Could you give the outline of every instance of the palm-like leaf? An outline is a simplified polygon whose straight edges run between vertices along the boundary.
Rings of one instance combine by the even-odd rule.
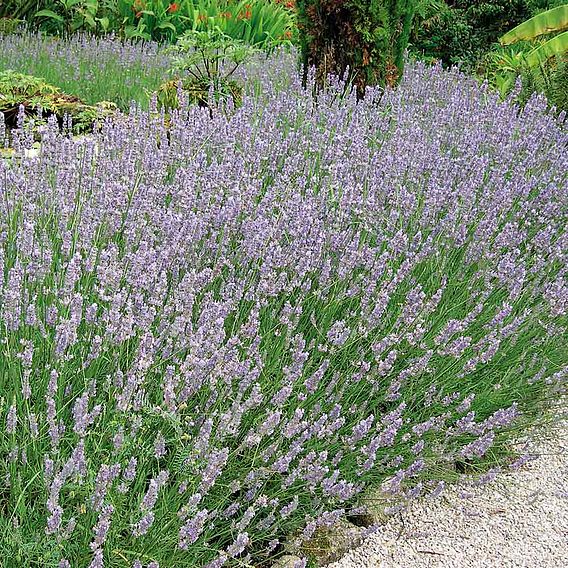
[[[536,66],[552,57],[568,53],[568,30],[552,38],[536,48],[527,55],[526,59],[529,66]]]
[[[539,14],[515,27],[500,38],[501,45],[508,45],[521,40],[532,40],[544,34],[563,31],[568,29],[568,3]]]

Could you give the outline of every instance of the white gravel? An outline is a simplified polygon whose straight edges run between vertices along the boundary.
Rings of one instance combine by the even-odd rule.
[[[330,564],[327,568],[420,568],[424,567],[473,568],[518,568],[568,568],[568,420],[562,420],[552,435],[546,434],[547,440],[531,441],[530,452],[540,457],[524,465],[517,471],[501,475],[491,485],[472,491],[473,495],[467,498],[460,497],[461,490],[455,488],[449,489],[436,501],[421,501],[398,516],[391,519],[377,532],[337,562]]]

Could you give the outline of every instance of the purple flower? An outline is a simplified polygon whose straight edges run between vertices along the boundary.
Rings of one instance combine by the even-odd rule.
[[[115,536],[145,567],[150,561],[147,544],[156,536],[163,558],[180,554],[198,566],[251,564],[275,551],[280,524],[304,539],[341,519],[357,495],[371,484],[384,484],[391,513],[421,495],[435,497],[444,487],[428,481],[427,464],[483,459],[518,421],[521,408],[563,392],[567,373],[560,355],[544,361],[567,337],[568,243],[566,176],[568,161],[565,125],[536,97],[521,109],[456,70],[410,62],[401,85],[358,101],[335,80],[313,101],[294,70],[294,57],[281,53],[269,60],[253,59],[239,76],[246,88],[241,106],[225,110],[185,104],[166,118],[155,96],[150,111],[136,107],[101,124],[87,137],[76,139],[51,116],[32,131],[31,117],[19,109],[20,126],[1,133],[17,156],[0,162],[0,360],[9,371],[0,407],[6,430],[6,482],[14,489],[20,476],[29,485],[19,498],[30,523],[46,530],[37,555],[49,557],[48,541],[72,546],[75,556],[100,567]],[[120,73],[126,95],[153,74],[160,81],[169,59],[160,46],[81,36],[55,42],[38,34],[0,36],[0,53],[12,68],[23,70],[22,53],[83,78]],[[25,156],[36,135],[41,137],[41,153]]]
[[[17,418],[16,407],[14,403],[9,408],[6,420],[6,432],[9,434],[14,434],[16,429],[17,422]]]
[[[166,452],[165,438],[161,432],[159,432],[156,437],[154,444],[154,453],[156,458],[158,459],[164,456]]]
[[[154,522],[155,514],[151,511],[143,516],[133,528],[132,533],[135,537],[138,537],[146,534]]]
[[[192,517],[186,521],[186,522],[181,528],[179,532],[179,548],[187,550],[190,545],[197,541],[201,533],[208,518],[209,512],[205,509],[198,512]]]
[[[94,551],[93,558],[88,568],[104,568],[104,562],[103,553],[102,549],[99,548]]]
[[[243,533],[239,533],[237,537],[233,543],[227,548],[227,553],[229,557],[233,557],[237,556],[243,552],[246,547],[250,542],[249,535],[245,532]]]
[[[345,322],[340,320],[333,324],[327,333],[327,337],[331,344],[336,346],[340,346],[344,344],[347,340],[351,332],[350,328],[348,328]]]
[[[472,442],[464,446],[460,451],[460,455],[465,458],[482,457],[488,450],[493,444],[495,437],[495,433],[491,430],[478,438]]]
[[[94,491],[91,497],[91,502],[95,511],[100,511],[108,491],[114,480],[120,475],[121,467],[119,464],[114,464],[110,466],[107,464],[102,464],[96,477]]]
[[[106,540],[111,521],[111,517],[114,511],[114,507],[111,505],[104,505],[101,510],[98,520],[93,530],[95,536],[91,544],[91,548],[95,550],[103,546],[103,545]]]
[[[141,509],[147,511],[151,510],[154,506],[157,500],[160,489],[164,486],[167,481],[169,477],[169,472],[165,471],[161,471],[157,477],[150,480],[149,486],[147,491],[140,505]]]

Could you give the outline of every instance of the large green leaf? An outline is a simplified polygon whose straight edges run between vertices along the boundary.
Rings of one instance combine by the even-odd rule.
[[[503,46],[523,40],[532,40],[541,35],[554,32],[560,32],[568,29],[568,4],[566,4],[539,14],[515,27],[500,38],[500,42]]]
[[[563,55],[568,53],[568,30],[558,35],[539,46],[529,53],[526,58],[527,62],[531,67],[536,66],[554,56]]]
[[[64,20],[64,18],[60,15],[50,10],[46,9],[37,12],[35,15],[36,18],[43,17],[52,19],[61,22],[65,21]]]

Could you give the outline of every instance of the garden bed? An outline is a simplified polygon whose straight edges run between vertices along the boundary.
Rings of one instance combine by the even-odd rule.
[[[0,162],[0,259],[5,278],[0,283],[0,393],[0,558],[13,558],[14,566],[79,567],[171,567],[270,566],[294,539],[299,545],[346,517],[364,516],[361,498],[369,489],[383,486],[386,514],[392,515],[421,497],[436,497],[444,480],[483,476],[494,467],[509,467],[517,458],[510,442],[535,423],[565,385],[567,364],[568,165],[566,124],[546,111],[546,102],[534,97],[522,111],[459,73],[414,63],[397,90],[372,91],[362,102],[343,95],[341,85],[311,98],[296,77],[294,58],[281,55],[268,65],[260,59],[243,73],[249,82],[240,107],[221,112],[186,106],[172,113],[166,129],[162,116],[135,108],[120,121],[105,120],[100,130],[79,141],[62,135],[52,119],[43,132],[38,155]],[[17,135],[22,154],[34,143],[24,130]]]

